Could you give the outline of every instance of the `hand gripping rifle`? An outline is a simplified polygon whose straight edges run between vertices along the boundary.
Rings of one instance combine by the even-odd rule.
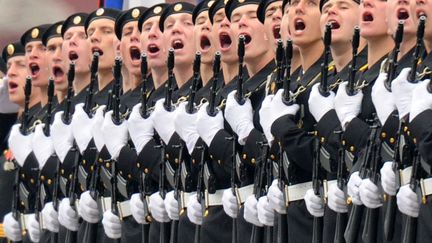
[[[338,154],[337,177],[337,187],[342,191],[344,191],[346,184],[346,173],[345,154],[345,150],[344,148],[341,144],[338,149]],[[347,222],[347,213],[337,213],[336,217],[336,221],[334,241],[336,243],[345,243],[344,237],[344,233],[346,228]],[[342,145],[342,136],[343,132],[341,131],[335,131],[335,133],[339,135],[339,139],[340,140]]]
[[[209,98],[209,105],[207,109],[209,109],[207,111],[208,115],[213,117],[216,116],[217,112],[215,108],[216,105],[215,104],[218,80],[218,78],[220,70],[220,66],[221,54],[220,52],[216,52],[215,54],[213,66],[213,72],[212,85]]]
[[[291,75],[291,65],[293,53],[293,47],[292,40],[288,39],[286,44],[285,51],[286,68],[285,75],[285,79],[283,83],[284,94],[283,97],[283,102],[288,105],[292,103],[293,102],[291,99],[290,95]]]
[[[201,52],[197,51],[195,54],[195,57],[193,65],[193,80],[192,85],[190,89],[188,101],[186,108],[186,112],[190,114],[194,113],[194,105],[195,97],[200,79],[200,75],[201,57]]]
[[[327,22],[324,37],[324,59],[322,64],[321,65],[321,80],[320,84],[319,89],[320,94],[325,97],[329,96],[330,94],[328,90],[328,74],[329,58],[331,55],[330,44],[331,46],[331,40],[332,24]]]
[[[168,72],[168,80],[166,90],[164,106],[167,111],[172,111],[173,107],[172,106],[172,93],[174,88],[175,80],[173,69],[175,64],[174,65],[175,59],[174,54],[174,50],[175,49],[171,48],[169,50],[167,62]]]
[[[347,90],[347,95],[351,96],[355,95],[356,91],[355,90],[355,77],[358,70],[357,68],[357,64],[358,50],[360,39],[360,30],[359,26],[355,26],[354,28],[354,32],[352,42],[352,59],[351,63],[349,67],[349,74]]]
[[[398,26],[395,37],[395,46],[392,52],[392,54],[388,62],[388,74],[387,79],[384,84],[387,89],[387,90],[391,91],[391,83],[394,79],[396,75],[396,72],[398,64],[398,55],[400,51],[400,45],[403,39],[404,25],[404,21],[400,20],[398,24]]]
[[[245,101],[245,99],[243,91],[243,83],[244,79],[243,70],[243,65],[245,50],[245,37],[244,35],[240,35],[239,37],[238,50],[239,66],[238,64],[238,76],[237,91],[236,98],[237,102],[241,105],[243,105]]]

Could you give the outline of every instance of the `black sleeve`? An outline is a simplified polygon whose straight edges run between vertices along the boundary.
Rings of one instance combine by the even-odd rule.
[[[417,116],[411,121],[409,125],[409,129],[411,132],[418,149],[420,154],[425,161],[430,165],[432,165],[432,153],[430,152],[432,148],[432,127],[431,123],[432,115],[432,110],[428,109]]]

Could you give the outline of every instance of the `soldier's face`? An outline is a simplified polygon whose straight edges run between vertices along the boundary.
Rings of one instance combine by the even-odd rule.
[[[321,40],[321,33],[319,24],[317,24],[320,18],[319,0],[293,0],[290,5],[288,14],[289,30],[292,39],[294,44],[301,48],[307,48],[310,44]]]
[[[99,70],[107,69],[111,70],[114,64],[115,56],[116,55],[115,48],[113,44],[115,39],[118,39],[115,35],[114,28],[115,22],[111,20],[107,19],[99,19],[92,21],[88,27],[87,32],[90,43],[91,53],[99,52],[100,56],[99,61]]]
[[[413,8],[413,12],[415,13],[415,18],[418,18],[423,15],[427,17],[425,23],[425,31],[424,36],[426,41],[431,42],[432,40],[432,18],[427,16],[432,16],[432,0],[416,0],[415,5]]]
[[[417,28],[418,23],[416,15],[414,9],[415,4],[415,0],[389,0],[387,4],[387,22],[390,35],[394,35],[397,29],[398,23],[400,20],[404,21],[404,35],[415,35]]]
[[[124,64],[128,71],[132,75],[140,75],[140,64],[141,63],[140,58],[141,52],[140,37],[140,33],[137,25],[137,21],[133,21],[128,23],[123,26],[122,35],[120,46],[121,55],[123,59]]]
[[[200,51],[202,55],[201,56],[201,62],[209,64],[212,63],[213,55],[215,52],[214,42],[211,34],[211,30],[212,26],[209,19],[208,15],[208,11],[204,11],[198,15],[195,22],[194,31],[194,39],[195,47],[196,51]]]
[[[91,53],[90,44],[87,40],[87,35],[86,35],[84,27],[80,26],[76,26],[74,27],[70,27],[64,34],[63,38],[62,51],[64,60],[75,61],[75,71],[78,75],[78,73],[90,73],[89,68],[91,61]]]
[[[220,8],[216,13],[213,18],[212,34],[216,49],[221,52],[221,61],[227,63],[232,63],[238,61],[237,50],[237,43],[236,38],[231,28],[231,24],[227,17],[226,18],[225,12],[223,8]]]
[[[361,30],[360,35],[366,39],[383,36],[388,34],[388,27],[386,21],[386,14],[387,2],[379,0],[363,0],[360,5],[360,28]]]
[[[54,79],[55,85],[55,89],[59,91],[63,91],[63,92],[67,90],[66,68],[64,60],[62,54],[62,45],[63,39],[60,37],[56,37],[48,40],[47,45],[47,57],[49,61],[49,68],[51,72],[50,74]]]
[[[24,90],[26,77],[28,74],[28,69],[26,63],[25,56],[16,56],[8,59],[7,64],[8,88],[9,96],[9,100],[14,103],[20,105],[22,108],[24,105],[24,101],[25,97]]]
[[[332,23],[332,45],[340,43],[345,44],[349,43],[352,39],[354,27],[359,24],[359,20],[360,12],[358,4],[351,0],[329,0],[323,5],[320,23],[323,37],[325,32],[325,27],[328,22]]]
[[[155,16],[148,19],[143,23],[141,35],[141,44],[143,52],[147,54],[147,59],[149,68],[163,67],[167,65],[165,64],[166,58],[166,47],[163,34],[159,28],[159,22],[160,16]]]
[[[192,15],[185,13],[179,13],[177,14],[173,14],[167,17],[164,23],[164,34],[166,41],[167,48],[173,48],[175,51],[175,64],[192,64],[193,62],[195,49],[193,41],[193,28]]]
[[[258,5],[254,4],[249,4],[236,8],[232,13],[231,18],[232,28],[235,36],[245,35],[245,54],[244,59],[246,63],[252,61],[256,58],[266,53],[271,48],[270,43],[269,37],[265,34],[264,25],[258,20],[256,12]]]
[[[265,13],[265,17],[264,26],[266,34],[270,39],[270,42],[275,45],[273,45],[273,49],[275,50],[277,45],[277,40],[281,38],[280,32],[281,28],[282,12],[282,1],[277,1],[272,3],[266,8]]]
[[[43,45],[41,41],[33,41],[26,44],[25,49],[25,53],[26,63],[28,70],[32,78],[32,85],[36,87],[46,87],[48,84],[49,69],[48,68],[48,62],[46,54],[46,49]]]

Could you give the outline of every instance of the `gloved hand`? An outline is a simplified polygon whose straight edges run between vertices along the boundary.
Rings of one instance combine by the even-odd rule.
[[[328,204],[329,208],[338,213],[347,213],[348,211],[348,206],[346,202],[346,198],[345,193],[336,185],[338,184],[333,184],[329,186],[328,197]]]
[[[103,148],[105,144],[104,138],[103,137],[102,126],[104,119],[104,113],[106,109],[106,105],[103,105],[98,107],[94,116],[92,120],[92,134],[94,142],[98,151],[102,151]]]
[[[121,238],[121,223],[119,217],[113,214],[111,210],[112,209],[108,210],[103,214],[103,217],[102,222],[104,229],[104,231],[107,236],[112,239],[116,239]]]
[[[187,102],[181,102],[175,111],[175,119],[174,123],[175,127],[175,130],[182,140],[185,141],[188,150],[191,155],[194,149],[194,148],[199,136],[197,129],[197,113],[190,114],[186,112],[186,108]]]
[[[7,214],[6,214],[3,220],[3,224],[5,233],[8,239],[12,241],[21,241],[22,239],[22,234],[21,229],[19,223],[13,216],[11,212]]]
[[[278,179],[274,179],[268,191],[267,196],[269,200],[269,204],[271,208],[280,214],[287,214],[286,209],[283,192],[279,189],[279,184],[278,186],[279,181]]]
[[[134,219],[140,224],[148,224],[145,218],[144,208],[144,204],[142,200],[141,201],[141,197],[140,193],[134,193],[131,197],[129,204],[130,203],[131,212]]]
[[[224,129],[224,120],[222,112],[220,111],[217,112],[216,116],[213,117],[208,115],[207,112],[208,103],[204,103],[200,108],[198,112],[197,119],[197,130],[199,134],[199,135],[206,144],[210,147],[211,143],[213,140],[218,131]]]
[[[397,203],[399,211],[406,215],[417,218],[419,215],[420,206],[420,202],[417,194],[411,190],[410,186],[409,184],[401,187],[398,192],[396,198],[397,196]]]
[[[346,87],[349,82],[344,82],[339,85],[337,94],[336,94],[334,102],[335,106],[335,110],[340,121],[343,129],[345,129],[346,125],[361,112],[361,105],[363,97],[362,91],[358,91],[355,95],[349,96],[346,91]]]
[[[112,117],[113,111],[108,111],[105,116],[102,126],[103,139],[108,150],[110,154],[113,159],[117,159],[119,155],[122,148],[127,145],[128,137],[128,130],[127,121],[124,121],[119,125],[114,124]]]
[[[306,193],[304,198],[306,206],[307,209],[310,214],[315,217],[323,217],[324,215],[324,203],[321,197],[315,195],[312,189],[309,189]]]
[[[54,149],[60,161],[63,162],[69,150],[72,148],[74,139],[73,136],[72,131],[72,127],[71,125],[67,125],[63,122],[62,118],[64,113],[64,111],[60,111],[55,114],[55,115],[53,123],[50,128],[50,133]]]
[[[78,231],[79,227],[79,222],[78,224],[79,217],[77,212],[70,206],[70,202],[69,198],[65,198],[60,202],[59,209],[59,218],[58,216],[59,223],[69,230],[74,231]]]
[[[45,204],[44,207],[41,212],[42,213],[43,225],[44,228],[47,229],[52,232],[59,232],[59,227],[58,212],[54,209],[53,204],[52,202],[49,202]]]
[[[179,220],[179,210],[178,203],[177,199],[174,198],[174,191],[171,191],[167,193],[164,201],[165,208],[168,215],[171,220]]]
[[[250,195],[246,200],[244,204],[244,218],[246,221],[259,227],[262,227],[263,225],[261,222],[260,223],[258,217],[257,202],[258,204],[257,200],[254,195]]]
[[[149,208],[152,215],[155,220],[162,223],[166,222],[170,222],[170,219],[166,210],[165,207],[164,201],[160,195],[159,192],[156,192],[152,194],[149,199]]]
[[[35,129],[32,142],[33,151],[38,162],[39,166],[41,170],[44,166],[46,162],[53,153],[54,155],[54,147],[52,143],[51,137],[48,136],[48,137],[44,135],[43,129],[45,125],[46,124],[38,124]]]
[[[164,105],[164,100],[166,99],[161,99],[156,102],[154,111],[151,115],[152,117],[153,125],[155,129],[166,145],[167,144],[168,144],[171,138],[175,131],[174,121],[175,119],[175,112],[173,111],[170,112],[165,110]]]
[[[28,219],[27,226],[27,228],[31,241],[35,242],[39,242],[40,240],[40,226],[38,221],[36,220],[35,215],[36,214],[31,214]]]
[[[427,88],[431,80],[427,79],[422,82],[415,88],[413,92],[411,105],[410,110],[410,122],[414,120],[415,117],[424,111],[428,109],[432,109],[432,97],[430,93],[428,92]]]
[[[80,103],[75,106],[75,109],[71,124],[72,132],[78,147],[81,153],[84,152],[92,138],[92,120],[83,109],[84,105],[84,103]]]
[[[412,68],[404,68],[397,77],[391,84],[391,88],[400,118],[402,118],[409,114],[414,90],[421,82],[417,83],[412,83],[408,81],[408,77]],[[417,99],[420,97],[414,97]]]
[[[272,108],[271,103],[274,97],[274,95],[267,95],[263,101],[261,105],[261,107],[259,111],[260,123],[267,141],[268,141],[269,145],[273,143],[274,137],[271,133],[271,126],[274,121],[274,114],[272,114]]]
[[[90,191],[85,191],[85,192],[81,194],[79,203],[78,208],[78,212],[81,217],[86,221],[90,223],[96,223],[100,221],[101,216],[99,212],[97,203],[92,197],[90,194]]]
[[[187,206],[187,215],[190,221],[195,224],[197,225],[201,225],[203,220],[203,216],[202,207],[200,203],[198,202],[197,198],[197,194],[196,194],[192,196],[191,196]]]
[[[375,184],[369,179],[364,179],[361,184],[359,188],[359,192],[361,200],[364,205],[369,208],[377,208],[382,206],[383,205],[382,201],[382,193],[381,191],[376,184]]]
[[[32,141],[33,133],[29,133],[28,135],[22,135],[20,131],[20,124],[15,124],[12,128],[8,139],[9,147],[13,153],[14,156],[20,166],[23,166],[24,163],[29,154],[32,152]]]
[[[359,192],[359,188],[363,180],[360,178],[358,170],[357,172],[352,173],[348,181],[347,186],[347,191],[348,195],[352,198],[352,203],[357,205],[361,205],[363,204],[360,198]]]
[[[287,115],[296,115],[296,114],[299,110],[299,105],[297,104],[286,105],[283,101],[283,88],[276,93],[276,94],[272,100],[271,105],[272,109],[271,113],[273,114],[272,118],[273,120],[272,125],[275,120],[276,120],[281,117]]]
[[[257,205],[258,219],[261,224],[268,226],[274,226],[274,222],[275,214],[274,210],[270,207],[269,202],[267,196],[264,196],[259,198]]]
[[[319,91],[319,83],[316,83],[312,88],[309,98],[308,102],[309,106],[309,110],[317,122],[319,122],[324,115],[329,111],[333,109],[334,109],[335,105],[334,104],[335,94],[333,91],[329,91],[329,95],[325,98]]]
[[[140,113],[141,107],[141,103],[134,106],[130,115],[128,121],[127,125],[130,136],[135,146],[137,153],[139,154],[147,143],[153,138],[154,134],[154,129],[153,125],[152,116],[150,116],[146,119],[142,118]]]
[[[233,130],[237,135],[239,144],[244,145],[248,136],[254,127],[253,122],[253,110],[251,102],[248,98],[245,98],[245,102],[242,106],[238,103],[235,97],[236,91],[233,91],[228,94],[226,102],[225,113],[225,118]]]
[[[223,193],[222,200],[223,208],[225,212],[229,217],[233,218],[237,218],[239,210],[239,208],[237,202],[236,196],[232,193],[231,189],[225,189]]]
[[[381,182],[384,192],[388,194],[388,195],[395,196],[399,187],[396,182],[396,175],[393,169],[392,168],[393,161],[389,161],[384,163],[380,171],[381,178]]]
[[[373,103],[377,113],[378,118],[383,126],[386,121],[393,111],[396,110],[396,104],[394,98],[394,94],[386,89],[384,84],[387,79],[387,73],[382,72],[384,73],[380,73],[372,88],[372,92],[371,94]]]

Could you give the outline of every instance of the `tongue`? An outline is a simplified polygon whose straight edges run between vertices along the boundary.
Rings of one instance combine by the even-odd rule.
[[[207,38],[202,38],[201,41],[201,47],[204,51],[205,50],[209,49],[211,45],[209,39]]]
[[[54,71],[55,78],[56,77],[60,77],[64,75],[64,73],[60,68],[56,68]]]

